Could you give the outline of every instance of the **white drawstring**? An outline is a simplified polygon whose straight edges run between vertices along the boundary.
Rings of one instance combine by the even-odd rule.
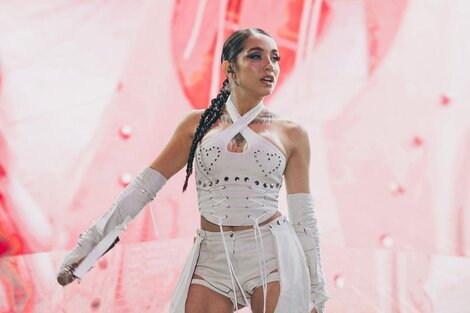
[[[261,231],[259,225],[259,220],[267,213],[264,210],[263,214],[256,218],[251,217],[251,215],[247,216],[254,221],[255,225],[253,226],[255,234],[255,238],[257,247],[257,251],[260,270],[262,279],[263,293],[263,313],[267,312],[266,311],[267,291],[267,273],[266,260],[264,250],[264,248]],[[257,190],[264,194],[256,197],[257,198],[251,197],[246,197],[247,200],[253,201],[245,207],[248,207],[254,204],[264,205],[263,200],[266,199],[266,195],[269,191],[255,186],[251,186],[248,188],[252,189]],[[257,235],[259,234],[260,239],[260,243],[264,270],[264,272],[262,267],[259,252]],[[260,197],[260,199],[256,199]]]
[[[255,237],[259,266],[262,281],[263,293],[263,313],[266,313],[267,291],[267,270],[266,261],[261,230],[259,224],[260,219],[266,215],[267,211],[264,211],[261,215],[255,218],[250,215],[247,216],[255,223],[253,225]],[[235,301],[235,309],[238,313],[238,306],[234,278],[240,288],[244,299],[251,311],[250,303],[247,299],[242,287],[235,273],[228,250],[223,231],[223,220],[229,216],[226,215],[222,216],[218,216],[211,212],[211,215],[217,218],[223,243],[233,289]],[[253,186],[249,186],[250,189],[261,191],[264,194],[253,197],[246,197],[246,199],[253,202],[248,204],[245,206],[248,207],[255,204],[263,206],[263,200],[266,199],[266,195],[269,191]],[[215,199],[210,196],[210,200],[214,202],[211,206],[217,205],[221,205],[226,207],[230,207],[225,203],[228,199],[227,196],[220,199]],[[217,189],[225,189],[224,186],[220,186],[206,191],[211,192]],[[261,258],[259,252],[261,249]],[[260,239],[258,241],[258,234]],[[203,190],[205,189],[199,188]]]
[[[250,189],[256,190],[262,193],[262,194],[257,196],[251,197],[247,196],[246,199],[252,201],[252,203],[246,205],[246,208],[248,208],[253,205],[256,204],[262,206],[266,205],[265,204],[264,200],[266,199],[266,195],[270,193],[278,195],[277,194],[279,193],[277,191],[273,191],[265,190],[265,189],[254,186],[249,186]]]
[[[266,214],[266,210],[262,215],[256,218],[251,217],[251,215],[247,216],[254,221],[255,225],[253,226],[255,234],[255,239],[257,247],[257,251],[259,264],[262,280],[263,294],[263,313],[267,312],[266,311],[267,289],[267,270],[265,257],[262,236],[261,231],[259,227],[259,219],[260,219]],[[262,257],[263,260],[264,272],[261,263],[258,247],[258,242],[257,235],[259,232]]]
[[[227,215],[221,217],[216,215],[212,212],[211,211],[211,215],[212,215],[218,219],[218,223],[220,230],[224,247],[230,275],[234,294],[234,299],[236,312],[238,312],[238,304],[235,287],[234,279],[234,277],[242,293],[244,299],[250,310],[251,312],[251,307],[249,302],[246,297],[242,287],[236,275],[229,255],[227,246],[223,232],[223,230],[222,223],[223,219],[227,218]]]

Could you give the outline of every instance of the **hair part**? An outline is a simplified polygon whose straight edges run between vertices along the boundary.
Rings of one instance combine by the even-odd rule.
[[[188,180],[192,173],[193,169],[193,165],[194,155],[198,145],[204,136],[211,127],[219,118],[231,91],[229,80],[227,77],[223,83],[221,88],[217,96],[211,100],[211,104],[201,115],[200,121],[194,136],[191,146],[187,163],[185,181],[183,187],[183,193],[186,189],[188,184]],[[262,34],[271,37],[267,32],[259,28],[246,28],[235,31],[227,38],[223,46],[221,57],[221,63],[228,61],[234,65],[236,65],[238,55],[245,49],[245,40],[255,34]]]

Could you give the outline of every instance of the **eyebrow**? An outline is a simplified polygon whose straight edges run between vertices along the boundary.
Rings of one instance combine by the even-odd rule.
[[[264,51],[264,49],[260,47],[252,47],[254,48],[250,48],[247,52],[248,53],[253,50],[260,51]],[[278,52],[276,53],[280,52],[276,49],[272,49],[271,53],[272,52]]]

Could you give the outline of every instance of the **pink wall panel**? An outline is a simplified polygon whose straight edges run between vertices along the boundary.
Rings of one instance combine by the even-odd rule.
[[[470,192],[470,113],[469,98],[470,42],[468,38],[470,6],[465,0],[445,1],[404,0],[396,1],[358,0],[195,1],[71,1],[46,0],[0,3],[0,312],[166,312],[173,289],[199,223],[199,217],[193,176],[185,193],[181,194],[185,170],[175,175],[121,236],[121,244],[106,256],[80,283],[61,290],[55,281],[55,272],[66,252],[75,244],[79,234],[104,212],[138,171],[152,162],[169,139],[181,118],[193,108],[205,108],[219,89],[223,78],[219,65],[223,41],[234,29],[261,26],[275,38],[282,54],[280,79],[274,94],[267,98],[265,104],[281,115],[301,123],[308,129],[312,153],[310,177],[316,205],[328,287],[332,296],[327,311],[336,312],[470,312],[470,304],[463,291],[470,289]],[[286,202],[282,196],[279,209],[286,214]]]

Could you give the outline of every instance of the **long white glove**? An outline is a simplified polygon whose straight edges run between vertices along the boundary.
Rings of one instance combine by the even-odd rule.
[[[138,214],[148,203],[154,199],[157,193],[168,180],[161,173],[150,167],[146,167],[139,173],[131,183],[127,185],[108,210],[102,217],[97,220],[86,230],[80,234],[77,244],[69,254],[65,258],[60,267],[57,277],[58,283],[64,286],[70,283],[76,278],[81,277],[92,265],[87,266],[80,275],[74,275],[74,272],[80,262],[89,255],[98,244],[104,245],[105,251],[95,258],[101,256],[112,248],[119,240],[118,233],[126,228],[127,223],[138,215]],[[94,258],[89,258],[88,262],[93,262]]]
[[[313,307],[320,313],[324,313],[325,302],[330,298],[324,282],[323,273],[321,263],[319,235],[314,211],[313,198],[310,193],[296,193],[292,194],[287,194],[288,216],[302,245],[306,258],[309,269],[311,285],[311,301],[313,301]]]

